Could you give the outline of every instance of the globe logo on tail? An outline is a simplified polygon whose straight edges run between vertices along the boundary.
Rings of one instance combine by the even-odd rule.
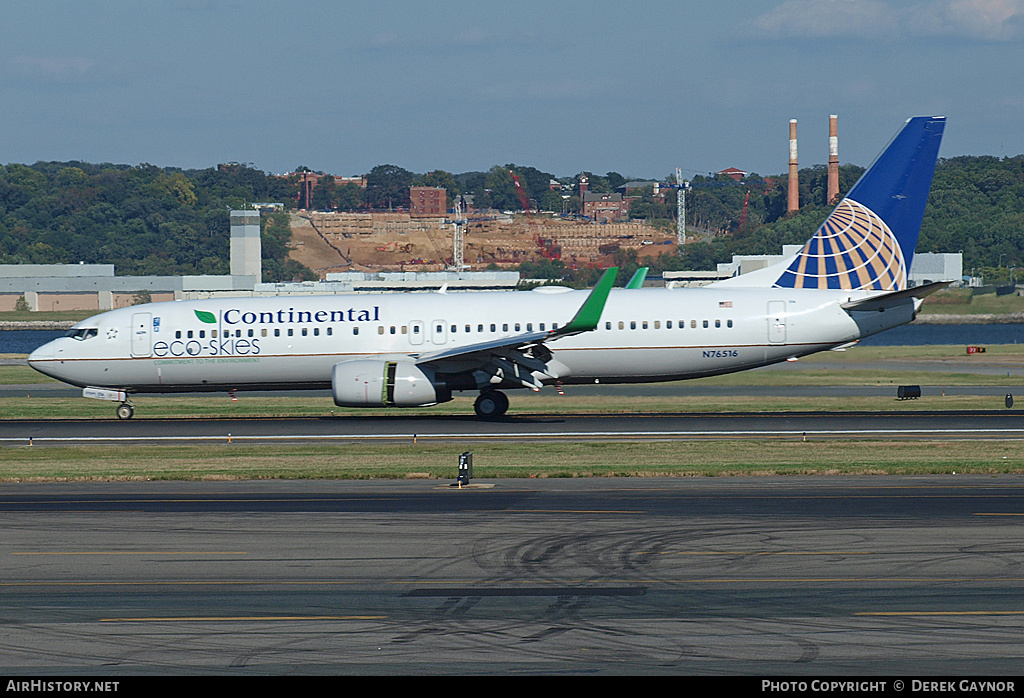
[[[903,253],[895,235],[880,217],[864,205],[848,198],[842,201],[798,254],[793,262],[776,282],[775,287],[815,289],[870,290],[894,291],[907,289],[907,272]]]

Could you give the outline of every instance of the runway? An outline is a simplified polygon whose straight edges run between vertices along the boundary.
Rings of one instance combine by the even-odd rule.
[[[0,445],[27,444],[31,438],[33,445],[132,442],[156,444],[198,442],[290,442],[368,440],[382,441],[429,440],[496,440],[673,439],[802,438],[884,438],[905,439],[1024,438],[1024,417],[1019,411],[931,411],[719,413],[602,415],[567,414],[514,416],[487,422],[468,415],[438,416],[424,413],[306,418],[192,419],[72,420],[0,420]]]
[[[849,477],[496,480],[459,490],[433,481],[179,483],[175,482],[5,485],[0,490],[3,571],[0,585],[1,673],[34,675],[535,674],[867,675],[901,677],[1018,675],[1022,659],[1024,477]]]

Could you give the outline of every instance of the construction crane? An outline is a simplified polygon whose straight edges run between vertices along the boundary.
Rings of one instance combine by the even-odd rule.
[[[521,204],[523,210],[526,215],[529,216],[531,212],[528,197],[520,182],[519,177],[511,170],[508,171],[513,180],[515,189]]]
[[[747,219],[749,206],[750,190],[748,189],[746,193],[745,200],[743,205],[739,222],[738,228],[742,228],[745,223]]]
[[[686,240],[685,206],[685,191],[689,186],[689,182],[684,182],[681,168],[677,167],[675,173],[677,187],[677,244],[681,246],[685,244]]]
[[[455,206],[455,219],[452,221],[454,234],[453,237],[453,253],[451,269],[457,272],[464,271],[464,233],[466,222],[462,214],[462,202],[460,199]]]

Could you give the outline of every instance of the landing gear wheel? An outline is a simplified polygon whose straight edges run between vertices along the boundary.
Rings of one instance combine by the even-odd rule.
[[[509,401],[506,395],[499,391],[488,391],[481,392],[475,402],[474,407],[477,416],[483,419],[494,419],[500,417],[505,414],[509,406]]]
[[[116,411],[117,417],[121,420],[128,420],[132,418],[134,411],[132,405],[127,403],[123,403],[118,406]]]

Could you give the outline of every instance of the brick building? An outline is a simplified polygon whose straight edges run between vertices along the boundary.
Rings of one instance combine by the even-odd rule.
[[[628,210],[628,203],[620,193],[608,193],[584,191],[582,205],[582,214],[597,222],[616,222],[626,217]]]
[[[442,187],[424,187],[412,186],[410,190],[410,217],[420,216],[437,217],[443,217],[447,211],[447,190]]]

